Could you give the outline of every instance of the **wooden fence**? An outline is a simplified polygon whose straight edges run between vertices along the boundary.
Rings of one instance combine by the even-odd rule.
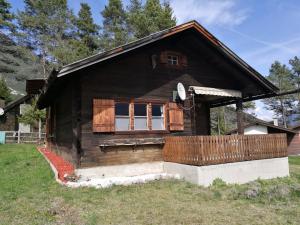
[[[45,137],[45,133],[38,134],[40,133],[36,132],[28,132],[10,131],[4,131],[5,133],[5,143],[27,143],[36,144],[41,143],[44,141]]]
[[[165,138],[165,144],[163,150],[163,155],[164,161],[192,165],[208,165],[253,160],[272,158],[287,156],[287,141],[286,134],[270,134],[266,135],[239,135],[217,136],[172,136]]]

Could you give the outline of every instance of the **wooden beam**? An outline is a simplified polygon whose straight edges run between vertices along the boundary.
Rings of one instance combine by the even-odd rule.
[[[286,91],[287,92],[274,93],[262,94],[260,95],[243,98],[243,102],[245,102],[257,100],[274,97],[288,95],[293,94],[300,93],[300,89],[294,89],[296,90]],[[225,100],[218,102],[212,102],[210,105],[211,108],[217,107],[224,106],[232,104],[233,104],[237,101],[234,99],[228,99],[227,101]]]
[[[73,158],[75,162],[76,167],[80,167],[81,152],[82,154],[81,147],[81,89],[80,80],[75,78],[72,82],[72,152]]]
[[[241,98],[236,101],[236,105],[237,121],[237,130],[238,134],[242,135],[243,133],[244,135],[244,129],[243,112],[243,102]]]

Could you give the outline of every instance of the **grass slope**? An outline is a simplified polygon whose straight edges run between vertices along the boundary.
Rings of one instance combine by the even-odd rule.
[[[159,181],[141,185],[123,186],[117,186],[107,189],[95,189],[91,188],[71,189],[61,186],[54,181],[52,172],[43,157],[30,145],[0,145],[0,224],[25,224],[29,225],[40,224],[150,224],[289,224],[300,224],[300,157],[294,157],[290,158],[292,174],[290,178],[276,179],[269,181],[257,181],[244,185],[226,185],[221,181],[216,181],[214,185],[209,188],[200,187],[181,181],[170,180],[166,181]]]

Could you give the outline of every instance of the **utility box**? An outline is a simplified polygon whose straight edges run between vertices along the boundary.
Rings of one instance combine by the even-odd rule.
[[[0,144],[5,144],[5,132],[4,131],[0,131]]]

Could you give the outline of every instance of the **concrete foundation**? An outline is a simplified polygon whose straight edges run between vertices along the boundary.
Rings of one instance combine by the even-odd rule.
[[[111,166],[106,166],[89,168],[79,169],[75,170],[75,173],[83,178],[89,179],[98,178],[120,177],[130,177],[143,175],[148,174],[157,174],[164,173],[163,170],[163,162],[153,162],[149,163],[142,163],[130,164]]]
[[[278,158],[259,160],[239,162],[206,166],[195,166],[166,162],[160,162],[142,163],[122,165],[112,166],[106,166],[90,168],[80,169],[75,170],[75,173],[81,177],[79,184],[71,184],[74,186],[92,186],[103,187],[116,184],[143,183],[148,180],[154,180],[160,178],[181,178],[192,183],[204,186],[208,186],[212,184],[215,179],[219,178],[228,183],[232,183],[243,184],[258,179],[269,179],[289,176],[289,172],[288,157]]]
[[[168,174],[174,174],[178,175],[182,178],[192,183],[200,185],[207,186],[211,185],[215,179],[219,178],[228,183],[234,183],[241,184],[249,182],[255,180],[259,178],[264,179],[270,179],[280,177],[284,177],[289,176],[289,172],[288,157],[278,158],[259,160],[248,161],[232,163],[214,165],[206,166],[193,166],[181,164],[176,163],[164,162],[164,172]]]

